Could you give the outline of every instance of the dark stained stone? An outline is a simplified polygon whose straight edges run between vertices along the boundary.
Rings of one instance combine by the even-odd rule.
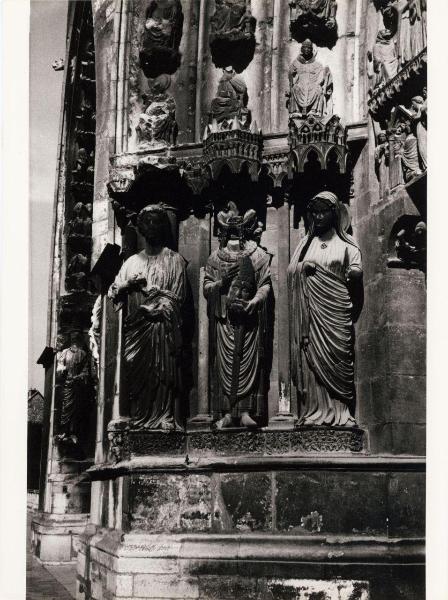
[[[219,520],[222,529],[230,528],[237,531],[246,532],[261,530],[265,531],[271,529],[272,521],[271,480],[269,474],[249,473],[247,474],[223,475],[220,479],[219,488],[216,492],[220,495],[222,510],[226,512]]]

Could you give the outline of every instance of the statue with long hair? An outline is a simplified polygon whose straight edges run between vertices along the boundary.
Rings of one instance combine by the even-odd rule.
[[[335,194],[325,191],[316,195],[308,204],[309,231],[296,248],[288,269],[288,286],[290,311],[292,380],[299,394],[299,424],[308,425],[357,426],[354,416],[355,400],[354,373],[354,324],[362,307],[362,276],[361,253],[355,241],[345,232],[349,222],[347,209],[340,204]]]
[[[162,205],[149,205],[139,213],[137,223],[138,229],[145,239],[145,248],[125,261],[108,293],[116,302],[127,301],[127,312],[124,324],[124,364],[127,387],[130,399],[132,425],[136,428],[155,429],[169,429],[181,428],[179,415],[180,381],[181,324],[181,309],[186,293],[186,264],[184,259],[176,252],[167,247],[170,229],[167,212]]]

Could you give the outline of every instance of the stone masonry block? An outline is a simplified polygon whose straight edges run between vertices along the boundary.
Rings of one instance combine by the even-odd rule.
[[[151,599],[160,598],[166,598],[172,600],[177,598],[188,599],[194,599],[199,598],[199,588],[197,578],[179,578],[167,575],[134,575],[134,597]]]

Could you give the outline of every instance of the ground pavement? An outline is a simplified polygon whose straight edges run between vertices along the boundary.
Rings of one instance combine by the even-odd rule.
[[[44,567],[33,555],[31,551],[30,537],[32,512],[28,510],[27,517],[27,558],[26,581],[26,600],[72,600],[76,594],[76,564],[47,566]]]

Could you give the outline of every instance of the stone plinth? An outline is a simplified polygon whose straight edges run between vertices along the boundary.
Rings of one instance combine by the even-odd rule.
[[[84,532],[89,519],[89,514],[59,514],[38,512],[32,521],[32,542],[33,552],[38,559],[47,564],[71,562],[75,560],[77,556],[79,543],[78,544],[79,535]]]

